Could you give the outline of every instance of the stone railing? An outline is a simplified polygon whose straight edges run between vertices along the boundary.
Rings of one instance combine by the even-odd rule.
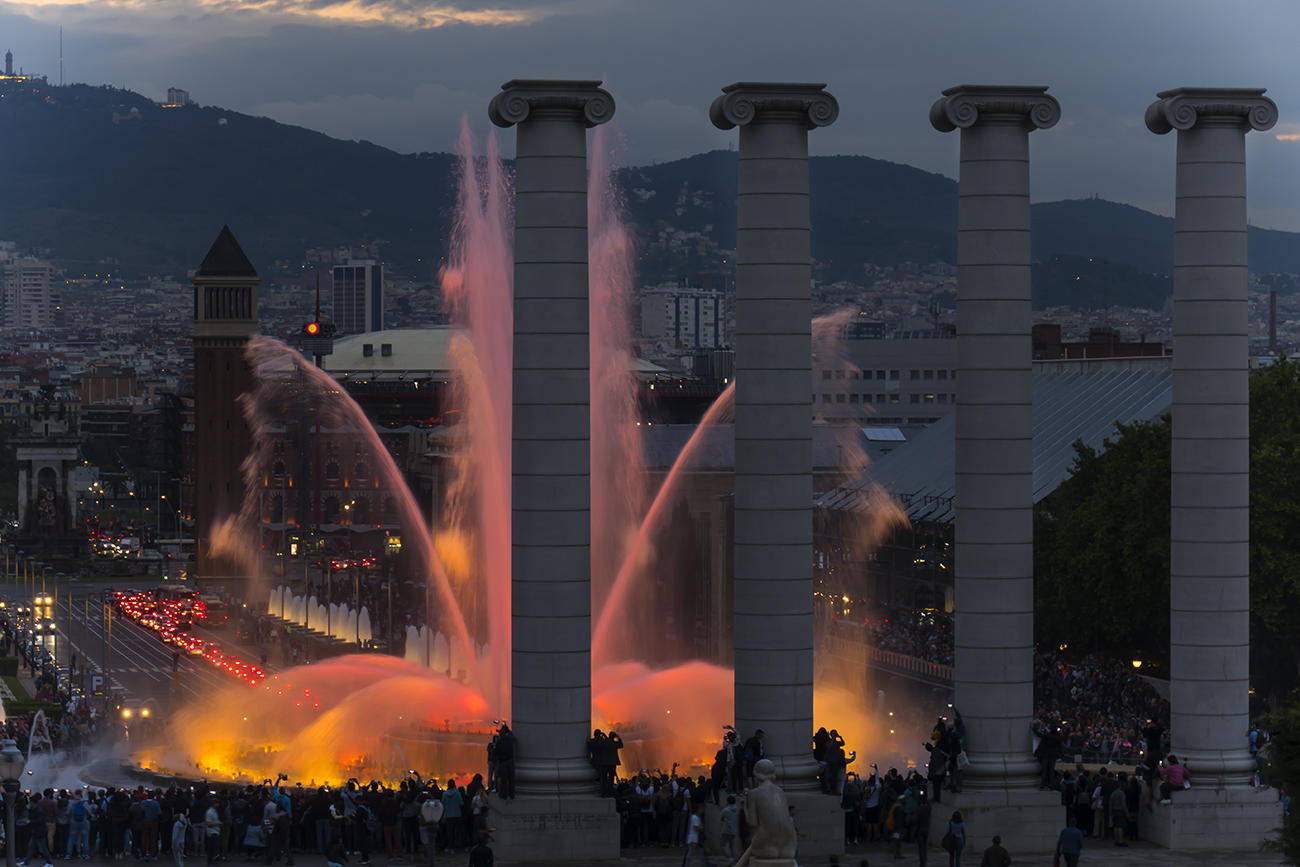
[[[875,667],[891,671],[895,673],[913,676],[950,685],[954,678],[953,666],[933,662],[917,657],[893,651],[888,651],[873,647],[869,653],[870,660]]]
[[[885,650],[867,645],[862,641],[840,635],[829,635],[824,638],[823,644],[827,652],[892,673],[943,685],[952,685],[954,678],[953,666],[934,662],[900,652]]]

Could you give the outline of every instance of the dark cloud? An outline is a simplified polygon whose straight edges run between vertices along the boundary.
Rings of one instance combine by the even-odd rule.
[[[110,0],[59,12],[68,24],[68,78],[126,85],[160,97],[169,85],[188,87],[197,99],[407,151],[449,149],[462,114],[486,132],[486,104],[502,82],[513,77],[606,77],[619,102],[618,121],[628,163],[670,159],[735,141],[709,124],[705,109],[722,84],[745,79],[824,81],[842,103],[839,122],[810,136],[813,152],[865,154],[955,175],[958,140],[930,129],[926,110],[942,88],[961,83],[1049,84],[1064,108],[1060,126],[1033,135],[1035,199],[1100,195],[1168,213],[1172,207],[1174,141],[1147,132],[1141,115],[1158,90],[1181,85],[1267,86],[1282,110],[1278,131],[1249,135],[1252,218],[1259,224],[1300,231],[1300,137],[1300,90],[1300,58],[1294,50],[1300,7],[1289,0],[1228,4],[1215,0],[1095,0],[1089,4],[998,1],[905,3],[642,0],[505,0],[498,4],[449,4],[411,0],[271,0],[266,12],[246,10],[255,0],[148,0],[153,13],[132,10],[141,0]],[[12,31],[48,71],[55,17],[31,4],[26,15],[0,14],[0,42]],[[349,24],[320,17],[330,9],[391,13],[393,19]],[[522,23],[487,24],[465,15],[487,9],[517,12]],[[411,15],[449,15],[438,27],[411,25]],[[20,8],[0,0],[0,10]]]

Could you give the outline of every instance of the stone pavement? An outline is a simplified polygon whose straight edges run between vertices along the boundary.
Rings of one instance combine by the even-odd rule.
[[[1107,867],[1253,867],[1257,865],[1280,865],[1285,863],[1279,853],[1201,852],[1173,852],[1140,841],[1124,848],[1107,845],[1085,846],[1080,867],[1099,865]],[[565,867],[682,867],[683,848],[624,849],[620,861],[568,861]],[[852,847],[853,851],[839,859],[839,867],[861,867],[864,860],[872,867],[915,867],[918,863],[915,847],[903,847],[903,858],[895,861],[886,847],[873,844],[868,847],[860,846]],[[1051,855],[1019,855],[1009,846],[1014,867],[1051,867]],[[437,855],[436,867],[467,867],[466,853],[444,854]],[[295,867],[325,867],[324,858],[297,853],[294,863]],[[932,846],[927,867],[946,867],[948,859],[942,850]],[[964,867],[979,867],[980,853],[967,851],[962,858]],[[397,860],[392,867],[428,867],[423,857],[413,861]],[[829,859],[821,858],[814,861],[800,861],[801,867],[829,867]],[[726,867],[725,859],[713,857],[708,862],[715,867]],[[372,867],[388,867],[381,856],[371,861]],[[497,865],[528,864],[523,861],[509,862],[497,858]],[[347,867],[355,867],[355,858]],[[238,865],[241,861],[236,859],[231,863]]]

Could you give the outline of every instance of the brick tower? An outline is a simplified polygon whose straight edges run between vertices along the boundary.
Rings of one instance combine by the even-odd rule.
[[[224,519],[238,515],[245,490],[240,466],[251,449],[251,438],[239,401],[240,395],[251,390],[255,381],[244,351],[249,338],[258,331],[258,275],[228,226],[224,225],[192,280],[195,292],[193,345],[194,349],[195,476],[193,490],[198,573],[202,578],[232,573],[234,565],[210,554],[212,532]]]

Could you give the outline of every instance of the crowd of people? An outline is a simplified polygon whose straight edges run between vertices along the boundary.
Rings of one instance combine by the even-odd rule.
[[[19,793],[14,846],[21,865],[39,855],[48,867],[55,858],[117,860],[127,856],[147,861],[169,858],[182,867],[187,857],[203,857],[207,865],[236,856],[268,865],[281,861],[292,866],[295,852],[314,852],[339,865],[353,855],[365,866],[373,853],[382,853],[388,862],[423,857],[432,863],[435,852],[468,851],[472,867],[490,867],[493,856],[488,842],[486,787],[481,773],[467,782],[424,780],[415,773],[395,787],[349,780],[342,788],[284,786],[284,777],[255,786],[212,785],[121,788]]]
[[[945,617],[932,614],[924,617],[918,616],[913,612],[885,618],[873,619],[867,626],[868,635],[874,646],[885,651],[900,653],[943,665],[952,665],[955,659],[953,631],[950,621]]]
[[[1090,656],[1071,662],[1056,654],[1038,653],[1035,657],[1035,713],[1040,751],[1055,758],[1100,763],[1133,764],[1151,755],[1164,756],[1169,724],[1169,702],[1160,697],[1151,684],[1122,662]]]

